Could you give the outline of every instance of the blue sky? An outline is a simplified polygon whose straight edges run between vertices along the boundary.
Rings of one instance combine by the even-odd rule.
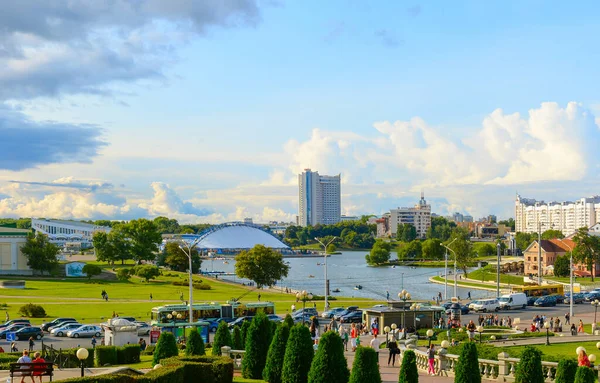
[[[326,174],[343,174],[343,211],[348,214],[380,214],[393,207],[415,204],[422,189],[439,215],[458,211],[479,217],[490,213],[510,217],[516,191],[527,197],[550,200],[574,199],[600,193],[598,182],[599,63],[597,5],[593,2],[458,2],[262,1],[240,0],[199,2],[146,0],[122,0],[106,3],[26,0],[16,3],[0,16],[0,67],[9,68],[0,73],[0,138],[0,216],[41,216],[63,218],[126,218],[166,215],[188,222],[219,222],[251,217],[258,221],[293,220],[297,212],[297,173],[308,167]]]

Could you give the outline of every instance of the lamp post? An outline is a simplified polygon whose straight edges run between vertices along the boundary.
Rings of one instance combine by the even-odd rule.
[[[428,329],[430,330],[427,330],[426,334],[428,341],[428,348],[432,347],[431,346],[431,341],[434,334],[433,330],[432,329]]]
[[[453,243],[457,238],[454,239],[454,240],[450,242],[448,246],[447,246],[442,243],[440,244],[448,250],[450,250],[454,255],[454,280],[454,295],[452,296],[456,297],[457,295],[457,279],[456,275],[457,267],[457,257],[456,252],[449,247],[449,245]]]
[[[393,335],[395,341],[397,338],[397,325],[394,323],[392,323],[391,327],[391,331]]]
[[[406,290],[402,290],[398,295],[399,299],[404,302],[403,303],[403,321],[402,326],[406,334],[406,324],[405,319],[406,305],[406,301],[412,300],[411,299],[411,295]]]
[[[84,377],[85,360],[88,358],[89,354],[88,350],[85,348],[80,348],[76,353],[76,357],[79,359],[81,368],[81,377]]]
[[[385,326],[383,330],[386,335],[386,349],[388,346],[389,338],[389,334],[391,330],[392,329],[388,326]]]
[[[550,345],[549,338],[549,334],[550,324],[547,320],[544,324],[544,328],[546,329],[546,345],[548,346]]]
[[[448,253],[447,249],[449,248],[446,248],[445,257],[445,280],[444,295],[444,299],[446,300],[448,299],[447,294],[447,286],[448,278],[447,280],[448,264]],[[449,247],[457,238],[453,239],[448,245]],[[440,245],[444,246],[443,244]],[[456,292],[455,295],[456,297]]]
[[[188,323],[194,323],[192,303],[193,305],[193,282],[192,259],[192,253],[193,249],[197,246],[200,241],[200,237],[196,238],[191,244],[183,240],[179,246],[179,247],[184,254],[188,257],[189,265],[188,285],[189,289],[189,302],[188,300],[189,307],[189,311],[188,316],[189,314]]]
[[[410,307],[410,309],[413,313],[413,324],[415,332],[416,332],[416,319],[417,311],[419,311],[421,307],[419,304],[413,303]]]
[[[600,301],[596,300],[590,303],[593,305],[595,310],[594,319],[594,324],[598,323],[597,322],[596,320],[598,307],[600,305]]]
[[[499,241],[497,244],[497,281],[496,285],[497,289],[497,298],[500,298],[500,268],[501,248],[501,244]]]
[[[482,339],[482,334],[484,330],[483,326],[478,326],[476,329],[479,334],[479,342],[481,345]]]
[[[315,237],[315,240],[321,244],[323,246],[324,250],[324,271],[325,287],[324,285],[325,292],[324,296],[325,302],[325,307],[324,311],[329,309],[328,294],[329,293],[328,288],[327,266],[327,247],[337,239],[336,235],[326,244],[325,245],[322,241]]]
[[[569,301],[569,317],[571,322],[573,319],[573,266],[573,250],[571,246],[570,246],[565,242],[561,239],[557,239],[562,243],[569,248],[570,254],[570,264],[569,268],[570,272],[570,290],[571,298]]]
[[[312,300],[313,297],[312,294],[306,292],[306,290],[302,290],[304,291],[298,292],[296,294],[296,298],[300,300],[301,299],[303,303],[302,322],[304,326],[305,323],[305,304],[307,300]]]
[[[593,368],[594,368],[595,363],[596,359],[596,356],[594,354],[590,354],[588,358],[588,359],[590,362],[590,367]]]

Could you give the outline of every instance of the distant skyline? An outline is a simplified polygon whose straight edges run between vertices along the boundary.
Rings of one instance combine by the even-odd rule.
[[[342,174],[342,215],[382,214],[394,207],[415,205],[422,189],[434,212],[442,216],[458,212],[478,218],[494,213],[500,220],[513,216],[515,195],[542,200],[570,200],[600,194],[599,168],[600,126],[598,23],[599,4],[592,1],[568,3],[536,1],[381,2],[337,1],[215,0],[192,2],[154,0],[105,2],[22,0],[4,8],[0,16],[0,182],[0,217],[46,217],[72,219],[127,219],[165,215],[187,223],[232,221],[250,217],[257,221],[294,221],[298,211],[298,176],[306,167],[323,174]]]

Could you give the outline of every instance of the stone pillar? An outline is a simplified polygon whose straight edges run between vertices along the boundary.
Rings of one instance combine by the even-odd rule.
[[[509,358],[509,354],[505,352],[502,352],[498,354],[498,361],[500,362],[499,366],[499,370],[497,380],[499,382],[504,382],[504,378],[510,374],[510,364],[505,359]]]
[[[448,376],[447,369],[447,359],[446,355],[448,352],[446,348],[442,348],[438,351],[439,363],[439,368],[438,375]]]
[[[226,346],[222,346],[224,347],[221,347],[221,352],[223,357],[224,356],[229,357],[231,352],[231,347]]]

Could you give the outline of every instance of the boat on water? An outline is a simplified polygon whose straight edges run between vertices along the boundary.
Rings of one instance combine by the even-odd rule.
[[[229,264],[229,262],[227,261],[222,262],[225,264]]]
[[[307,277],[309,278],[314,278],[314,274],[313,276],[312,274]]]
[[[353,288],[356,290],[362,290],[363,286],[362,288],[362,285],[357,285]]]
[[[391,268],[394,269],[397,267],[394,265],[393,264]]]
[[[341,291],[339,290],[341,289],[337,288],[331,291],[334,293],[338,293]]]

